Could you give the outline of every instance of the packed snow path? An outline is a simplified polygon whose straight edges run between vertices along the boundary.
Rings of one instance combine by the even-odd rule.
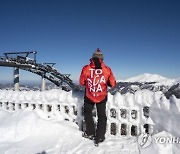
[[[0,153],[5,154],[153,154],[179,154],[180,149],[179,145],[167,144],[158,144],[153,142],[150,146],[144,149],[140,149],[138,146],[137,138],[133,137],[107,136],[105,141],[97,147],[95,147],[92,141],[81,137],[82,133],[78,128],[78,127],[75,123],[63,121],[59,122],[54,121],[50,120],[46,120],[41,118],[42,114],[40,110],[32,111],[19,111],[14,113],[10,113],[6,111],[0,110]],[[166,136],[171,134],[165,132],[159,133],[153,136]]]
[[[4,111],[0,111],[0,119],[1,123],[0,132],[0,152],[7,154],[15,154],[13,153],[23,154],[44,153],[43,152],[50,154],[95,154],[93,153],[100,154],[116,154],[120,153],[124,154],[133,153],[135,154],[138,153],[137,138],[117,137],[107,136],[106,140],[97,147],[94,146],[93,141],[88,139],[82,138],[82,133],[74,123],[66,122],[59,122],[59,123],[51,121],[41,119],[37,114],[41,114],[40,111],[19,111],[15,113],[11,113]]]

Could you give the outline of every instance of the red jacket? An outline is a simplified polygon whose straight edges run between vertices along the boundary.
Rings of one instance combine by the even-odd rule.
[[[104,64],[104,63],[100,58],[101,68],[103,69],[95,69],[95,65],[93,60],[91,58],[90,60],[90,64],[83,67],[79,80],[79,82],[82,86],[86,86],[86,94],[85,94],[89,99],[95,103],[98,103],[102,101],[107,95],[107,86],[115,87],[116,85],[116,81],[110,68]]]

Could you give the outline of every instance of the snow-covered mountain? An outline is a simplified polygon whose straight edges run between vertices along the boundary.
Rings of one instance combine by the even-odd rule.
[[[132,77],[125,80],[125,82],[139,82],[143,83],[150,82],[154,82],[158,83],[162,85],[167,85],[171,86],[174,82],[176,80],[172,79],[166,78],[162,76],[155,74],[144,73],[144,74],[136,76],[137,77]]]
[[[28,83],[30,84],[26,83],[20,83],[20,91],[28,91],[32,90],[34,91],[38,91],[42,88],[41,87],[40,83]],[[13,90],[14,88],[14,84],[12,83],[2,83],[4,84],[0,83],[0,89]],[[54,89],[58,89],[58,87],[54,84],[49,82],[47,83],[46,84],[46,90]]]
[[[115,89],[109,89],[109,92],[114,95],[118,90],[121,94],[132,93],[134,94],[136,91],[141,90],[147,89],[154,92],[158,91],[162,91],[166,96],[168,98],[173,95],[174,95],[178,98],[180,98],[180,88],[173,88],[175,87],[179,87],[178,83],[180,83],[180,78],[176,79],[170,79],[156,74],[152,74],[147,73],[140,75],[137,75],[139,76],[129,78],[125,80],[117,80],[117,85]],[[20,84],[20,90],[23,91],[27,91],[31,90],[35,91],[40,90],[40,85],[34,84],[30,84],[28,85],[24,84]],[[14,88],[13,85],[14,84],[0,84],[0,89],[4,89],[9,90]],[[62,89],[61,87],[58,87],[51,83],[47,83],[46,85],[46,89]],[[68,91],[70,91],[64,87],[63,88],[63,90]]]
[[[174,85],[178,84],[179,82],[180,84],[180,78],[178,78],[174,81]]]
[[[117,81],[117,85],[115,89],[110,89],[111,94],[115,94],[118,90],[121,94],[132,93],[134,94],[136,91],[141,90],[147,89],[154,92],[160,91],[164,93],[166,96],[168,98],[173,95],[174,95],[178,98],[180,98],[179,94],[180,92],[179,88],[175,88],[173,87],[178,87],[178,83],[180,83],[180,78],[176,79],[170,79],[156,74],[152,74],[147,73],[140,75],[137,75],[139,76],[129,78],[125,80],[124,81],[120,80]]]
[[[178,98],[180,98],[180,83],[178,83],[174,85],[165,93],[165,96],[168,98],[170,98],[170,96],[174,95]]]

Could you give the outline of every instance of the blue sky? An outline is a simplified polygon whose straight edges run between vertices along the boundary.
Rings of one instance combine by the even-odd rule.
[[[123,79],[145,73],[155,73],[170,78],[180,78],[180,1],[178,0],[130,0],[25,0],[0,0],[0,57],[4,52],[19,51],[38,51],[37,58],[39,62],[56,62],[55,66],[61,73],[70,73],[73,80],[78,80],[79,75],[83,66],[89,63],[90,58],[97,47],[101,49],[104,55],[105,63],[112,68],[116,79]],[[12,68],[6,68],[0,67],[0,81],[12,80]],[[41,78],[27,72],[21,71],[21,80],[38,80]]]

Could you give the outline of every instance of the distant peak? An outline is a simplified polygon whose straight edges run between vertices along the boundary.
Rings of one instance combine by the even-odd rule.
[[[139,76],[129,78],[124,81],[129,82],[159,82],[167,80],[172,80],[167,78],[166,78],[162,76],[156,74],[144,73],[145,74],[137,75]]]

